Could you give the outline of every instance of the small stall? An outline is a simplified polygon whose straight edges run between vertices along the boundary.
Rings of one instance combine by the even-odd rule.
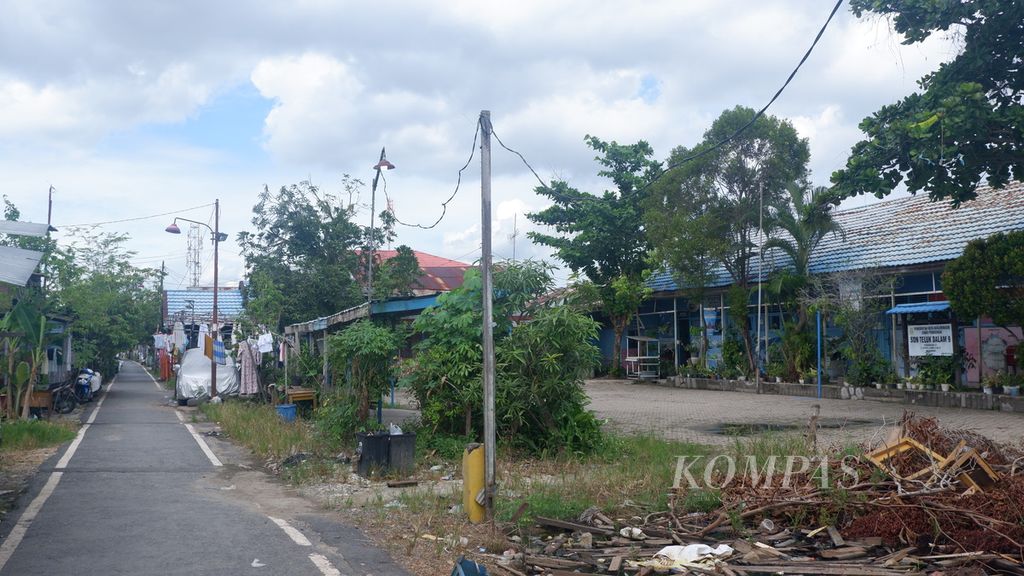
[[[646,379],[655,379],[660,377],[660,341],[656,338],[641,336],[627,336],[624,364],[625,373],[627,378]]]

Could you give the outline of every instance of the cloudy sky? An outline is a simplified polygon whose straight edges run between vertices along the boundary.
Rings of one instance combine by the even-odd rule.
[[[222,245],[222,282],[238,281],[244,269],[233,235],[247,228],[258,192],[305,180],[338,192],[343,173],[368,181],[382,145],[397,169],[388,174],[387,190],[400,220],[427,223],[435,220],[470,152],[478,112],[491,109],[494,129],[506,144],[521,151],[544,179],[557,176],[596,193],[607,187],[582,140],[587,133],[618,142],[650,141],[662,160],[675,145],[694,145],[721,111],[739,104],[759,109],[781,85],[827,16],[831,3],[805,0],[520,1],[495,3],[454,0],[431,2],[300,0],[277,2],[0,0],[0,191],[17,204],[26,220],[46,221],[46,190],[55,187],[53,221],[67,241],[69,225],[138,218],[222,201],[222,227],[232,238]],[[903,46],[885,19],[856,19],[844,6],[795,80],[769,112],[792,121],[811,146],[814,181],[822,184],[843,164],[862,117],[912,91],[918,78],[955,54],[956,45],[937,37],[922,45]],[[513,222],[518,221],[517,257],[549,255],[524,237],[530,226],[523,214],[546,205],[533,191],[536,180],[516,157],[497,148],[494,153],[495,254],[511,257]],[[479,256],[479,165],[475,157],[444,220],[433,231],[400,228],[398,243],[470,263]],[[163,233],[173,215],[105,225],[104,230],[128,233],[139,265],[168,265],[170,287],[185,286],[186,238]],[[212,209],[207,205],[180,215],[212,223]],[[205,282],[213,279],[209,241],[203,252]],[[361,217],[368,222],[369,187]]]

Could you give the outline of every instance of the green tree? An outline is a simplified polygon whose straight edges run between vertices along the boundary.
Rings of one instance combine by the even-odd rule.
[[[468,269],[460,287],[438,297],[437,304],[419,315],[412,326],[422,339],[416,345],[417,354],[410,384],[421,408],[424,423],[435,431],[471,435],[479,428],[482,400],[482,285],[479,269]],[[512,316],[530,313],[529,303],[551,288],[552,281],[548,267],[542,263],[527,260],[496,265],[493,275],[494,287],[494,335],[497,343],[512,331]]]
[[[770,116],[762,116],[725,146],[717,146],[748,123],[755,113],[752,109],[739,106],[723,112],[704,135],[703,141],[691,150],[680,148],[673,152],[672,160],[686,155],[706,153],[669,171],[671,190],[662,196],[664,205],[683,194],[690,199],[681,201],[682,206],[706,206],[706,210],[690,214],[671,208],[681,220],[692,220],[680,230],[689,234],[688,240],[700,235],[707,255],[714,258],[728,273],[734,287],[730,317],[743,343],[750,374],[756,369],[749,317],[743,293],[749,295],[753,269],[752,262],[758,254],[756,245],[761,202],[766,209],[782,203],[787,184],[806,178],[809,153],[807,141],[800,138],[790,122]],[[702,233],[701,221],[709,226]]]
[[[1024,326],[1024,231],[999,234],[969,242],[961,256],[947,265],[943,275],[943,291],[947,296],[953,309],[960,318],[971,319],[988,316],[996,323],[1003,326]]]
[[[882,198],[903,181],[910,192],[926,191],[933,200],[950,199],[954,206],[976,197],[976,189],[983,178],[998,189],[1011,180],[1024,180],[1024,76],[1021,72],[1021,59],[1024,54],[1024,3],[1017,0],[851,0],[851,9],[859,17],[870,13],[890,18],[896,31],[904,35],[904,44],[918,44],[938,32],[956,31],[962,47],[959,54],[919,81],[920,90],[862,120],[860,127],[867,137],[854,145],[845,168],[834,173],[832,177],[841,198],[868,192]]]
[[[788,185],[789,201],[786,206],[774,213],[772,220],[773,236],[764,243],[764,251],[776,249],[782,252],[789,258],[793,268],[791,275],[785,274],[779,277],[779,286],[778,293],[784,298],[795,299],[797,292],[805,286],[810,275],[809,266],[811,254],[824,238],[830,234],[845,235],[840,224],[831,216],[830,191],[824,187],[812,188],[805,180]],[[806,305],[798,304],[796,329],[801,331],[807,326],[808,318]]]
[[[384,261],[379,264],[379,274],[375,275],[374,290],[376,299],[384,299],[394,296],[411,296],[414,290],[419,286],[418,281],[424,273],[420,267],[414,251],[409,246],[401,245],[396,248],[396,255]]]
[[[719,267],[728,245],[725,241],[724,222],[719,217],[716,208],[717,197],[709,179],[680,170],[670,170],[651,187],[644,202],[645,226],[654,249],[652,258],[672,273],[680,290],[686,294],[691,302],[703,303],[709,287],[714,285]],[[706,320],[701,313],[698,349],[701,365],[706,368],[708,344]],[[669,165],[692,153],[680,146],[672,152],[669,159]]]
[[[366,421],[369,415],[370,398],[379,398],[389,383],[395,363],[400,341],[392,330],[375,324],[369,320],[360,320],[342,331],[328,337],[328,355],[330,364],[337,374],[343,376],[351,397],[356,404],[355,416],[358,422]]]
[[[660,169],[660,163],[651,159],[654,150],[644,140],[628,146],[587,135],[585,139],[588,146],[600,154],[594,159],[604,168],[597,173],[612,180],[616,190],[607,190],[600,196],[577,190],[563,181],[553,181],[549,187],[536,187],[537,193],[552,200],[554,204],[543,210],[526,215],[531,221],[554,228],[558,235],[530,232],[529,236],[533,241],[554,248],[556,256],[575,273],[585,275],[600,291],[602,309],[609,318],[615,333],[612,366],[614,374],[620,371],[621,344],[623,332],[636,309],[630,306],[640,294],[643,274],[648,268],[647,259],[650,245],[644,228],[642,202],[645,187],[652,182]],[[623,288],[633,288],[634,292],[624,292]]]
[[[117,354],[137,344],[147,342],[160,314],[160,295],[156,287],[160,272],[154,269],[134,267],[129,260],[136,254],[122,246],[128,237],[120,234],[77,231],[73,244],[58,247],[51,259],[51,288],[48,294],[48,309],[71,317],[72,344],[76,362],[80,366],[89,366],[109,375],[115,371]]]
[[[272,192],[265,187],[253,209],[254,232],[240,232],[238,240],[250,279],[259,273],[265,286],[272,285],[285,295],[281,312],[281,323],[285,325],[328,315],[353,306],[365,298],[358,283],[359,250],[366,240],[364,229],[353,222],[356,207],[354,203],[343,204],[340,196],[322,191],[306,181]],[[361,187],[362,183],[346,176],[342,183],[349,197]]]
[[[525,447],[535,452],[589,452],[601,442],[600,423],[586,408],[588,401],[582,381],[599,362],[600,353],[595,344],[600,326],[589,317],[566,306],[539,310],[529,321],[516,326],[508,337],[500,342],[496,350],[497,369],[496,414],[498,432],[506,443]]]

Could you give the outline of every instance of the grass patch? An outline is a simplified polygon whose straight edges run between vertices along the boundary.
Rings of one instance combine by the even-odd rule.
[[[61,444],[74,438],[77,432],[77,424],[70,422],[20,421],[6,421],[1,424],[2,432],[2,443],[0,443],[0,451],[9,452],[38,449]]]
[[[216,404],[208,403],[201,405],[201,410],[208,419],[217,422],[229,437],[249,448],[260,458],[282,458],[298,452],[323,453],[327,447],[320,436],[316,434],[310,425],[300,420],[289,423],[282,420],[277,414],[274,406],[238,401],[229,401]]]
[[[618,436],[609,435],[600,451],[592,455],[579,457],[557,457],[524,464],[511,459],[500,463],[503,495],[498,501],[496,513],[499,520],[507,521],[523,501],[530,505],[520,520],[521,525],[527,523],[537,516],[573,518],[590,506],[597,506],[610,515],[635,514],[639,509],[662,510],[667,509],[670,490],[673,484],[677,459],[681,456],[705,455],[710,450],[705,446],[684,442],[668,441],[649,436]]]

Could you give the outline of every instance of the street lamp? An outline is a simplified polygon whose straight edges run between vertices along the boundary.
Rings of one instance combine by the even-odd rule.
[[[227,234],[222,234],[219,230],[219,199],[214,201],[215,211],[215,223],[213,228],[205,223],[180,217],[175,218],[165,231],[174,234],[180,234],[181,231],[177,224],[179,220],[201,225],[211,230],[214,246],[214,264],[212,322],[216,334],[214,341],[219,340],[218,311],[218,304],[219,280],[218,276],[219,258],[219,243],[227,239]],[[216,397],[217,373],[217,363],[215,357],[211,359],[211,373],[210,398]]]
[[[395,169],[394,165],[385,158],[385,148],[382,147],[378,163],[374,166],[375,174],[372,184],[371,191],[371,217],[369,241],[369,250],[368,269],[367,276],[368,280],[367,291],[367,301],[372,307],[373,271],[374,251],[375,247],[374,234],[375,202],[375,193],[382,170],[390,170]]]

